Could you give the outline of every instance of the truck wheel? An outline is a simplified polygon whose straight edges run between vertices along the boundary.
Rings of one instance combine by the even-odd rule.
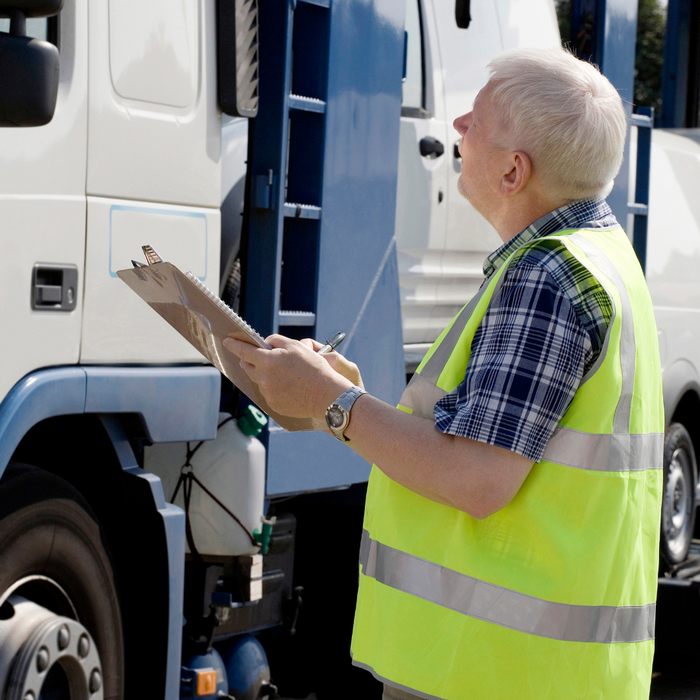
[[[663,474],[664,480],[661,523],[661,551],[664,558],[670,566],[681,563],[687,556],[692,537],[695,517],[695,491],[697,476],[697,468],[692,442],[684,426],[679,423],[672,423],[665,435]]]
[[[49,697],[56,700],[85,697],[119,700],[123,698],[124,663],[121,617],[112,568],[96,521],[84,499],[68,482],[45,471],[28,465],[10,464],[0,482],[0,644],[0,696],[19,699]]]

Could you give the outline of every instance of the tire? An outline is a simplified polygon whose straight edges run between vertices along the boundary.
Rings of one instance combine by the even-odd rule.
[[[695,518],[695,490],[697,479],[697,466],[692,442],[685,427],[679,423],[672,423],[666,433],[664,447],[662,514],[661,519],[661,554],[669,566],[675,566],[686,559],[692,538]]]
[[[123,638],[119,602],[110,560],[101,539],[99,526],[83,498],[68,482],[45,471],[28,465],[10,464],[0,484],[0,597],[17,582],[29,576],[45,576],[60,586],[70,600],[80,623],[90,632],[98,649],[102,665],[105,700],[122,700],[124,680]]]

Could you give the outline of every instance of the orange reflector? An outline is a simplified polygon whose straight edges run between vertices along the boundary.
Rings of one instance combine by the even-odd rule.
[[[197,689],[196,696],[202,696],[211,695],[216,692],[217,680],[217,674],[215,670],[200,670],[197,675]]]

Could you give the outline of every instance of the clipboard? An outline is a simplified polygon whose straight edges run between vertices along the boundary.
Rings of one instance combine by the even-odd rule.
[[[223,347],[223,340],[231,334],[240,340],[269,349],[263,338],[229,307],[194,276],[190,273],[183,273],[173,264],[166,262],[156,262],[151,264],[118,271],[117,276],[124,282],[238,388],[276,422],[288,431],[300,431],[321,430],[326,427],[325,421],[308,418],[295,418],[281,415],[270,409],[257,386],[240,367],[238,359]]]

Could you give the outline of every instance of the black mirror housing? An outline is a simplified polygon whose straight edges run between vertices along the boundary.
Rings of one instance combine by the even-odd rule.
[[[19,11],[26,17],[30,18],[43,17],[49,17],[59,13],[63,6],[64,0],[0,0],[0,17],[10,17],[14,11]]]
[[[0,127],[15,126],[22,127],[41,126],[50,122],[55,110],[58,90],[60,61],[58,49],[50,43],[27,37],[0,33]]]

